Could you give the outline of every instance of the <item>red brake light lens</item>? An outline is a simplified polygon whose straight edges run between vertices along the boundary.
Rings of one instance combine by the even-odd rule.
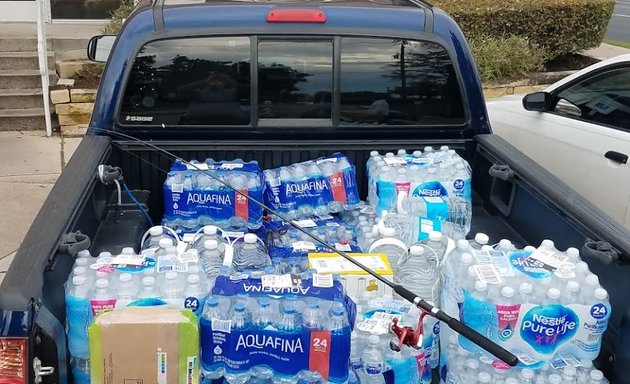
[[[270,11],[267,16],[266,21],[269,23],[326,23],[326,17],[323,11],[311,9],[276,9]]]
[[[26,384],[28,379],[27,369],[27,339],[23,338],[0,338],[0,384]]]

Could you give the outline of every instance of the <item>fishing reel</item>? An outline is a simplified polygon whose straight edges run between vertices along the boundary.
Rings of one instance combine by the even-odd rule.
[[[390,330],[398,339],[398,344],[394,340],[390,341],[390,348],[394,351],[399,352],[404,344],[415,349],[421,349],[423,342],[423,318],[429,314],[423,309],[419,318],[417,327],[415,330],[410,326],[399,326],[398,323],[399,322],[398,318],[393,318]]]

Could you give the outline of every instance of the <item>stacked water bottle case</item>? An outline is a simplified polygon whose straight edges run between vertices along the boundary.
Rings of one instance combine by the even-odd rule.
[[[472,382],[506,384],[517,382],[555,383],[557,379],[575,383],[604,381],[590,363],[597,355],[610,313],[606,292],[573,248],[561,253],[548,240],[536,248],[517,249],[506,239],[490,247],[487,236],[478,234],[473,241],[464,240],[470,229],[472,209],[469,165],[454,150],[426,147],[421,151],[380,154],[373,151],[367,164],[369,186],[366,203],[359,200],[354,167],[346,156],[338,154],[280,168],[261,171],[255,161],[175,161],[164,183],[165,225],[150,228],[136,248],[126,248],[117,254],[80,252],[68,281],[66,295],[69,346],[75,383],[88,383],[90,375],[87,327],[99,313],[129,306],[165,305],[194,312],[199,319],[201,357],[192,363],[201,365],[202,378],[188,378],[190,382],[225,383],[429,383],[438,370],[443,383]],[[418,345],[390,349],[389,342],[397,342],[390,330],[394,318],[402,326],[418,327],[420,311],[360,277],[346,286],[349,275],[327,275],[335,258],[327,264],[308,255],[322,257],[334,251],[385,255],[368,260],[384,261],[389,278],[427,300],[438,304],[451,315],[519,356],[519,367],[510,369],[432,318],[424,317],[424,337]],[[249,196],[275,209],[265,213]],[[331,269],[343,271],[344,264]],[[292,223],[284,222],[275,212]]]

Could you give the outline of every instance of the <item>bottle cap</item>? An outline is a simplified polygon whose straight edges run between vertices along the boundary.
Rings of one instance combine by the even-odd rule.
[[[200,276],[196,274],[190,274],[187,278],[187,282],[190,284],[195,284],[199,283],[200,279]]]
[[[460,250],[460,252],[466,251],[469,247],[469,242],[464,239],[459,239],[456,244],[458,249]]]
[[[515,293],[513,288],[508,286],[501,288],[501,293],[503,297],[507,298],[511,298],[513,297]]]
[[[535,375],[535,372],[531,369],[523,369],[521,372],[521,376],[525,379],[533,379]]]
[[[433,152],[433,147],[431,146],[425,146],[423,150],[425,153],[428,152]]]
[[[460,261],[466,265],[468,265],[472,263],[473,262],[473,258],[471,254],[466,252],[467,253],[462,253],[460,257]]]
[[[550,299],[554,300],[558,300],[561,296],[561,292],[559,289],[555,288],[549,288],[547,292],[547,297]]]
[[[331,307],[331,314],[334,316],[341,316],[344,314],[344,310],[343,307],[335,306],[334,305],[332,309]]]
[[[217,249],[218,247],[218,241],[213,239],[209,239],[211,240],[206,240],[204,243],[204,248],[210,250]]]
[[[285,305],[283,308],[283,313],[288,314],[292,314],[296,313],[296,308],[292,305]]]
[[[593,367],[593,362],[591,360],[587,359],[581,359],[580,362],[582,366],[586,369],[589,369]]]
[[[570,257],[575,259],[579,259],[579,251],[578,249],[574,247],[571,247],[567,249],[565,253]]]
[[[89,250],[82,250],[78,252],[77,257],[80,258],[87,258],[91,257]]]
[[[76,286],[83,285],[86,281],[86,277],[84,276],[74,276],[72,280],[72,284]]]
[[[158,236],[162,234],[163,232],[163,228],[160,226],[154,226],[149,229],[149,234],[152,236]]]
[[[371,344],[379,344],[380,342],[380,340],[379,336],[372,334],[368,337],[368,343]]]
[[[75,262],[75,266],[79,266],[84,267],[88,265],[90,261],[89,259],[85,258],[77,258]]]
[[[210,296],[206,298],[206,305],[207,305],[211,307],[217,307],[219,303],[218,299],[216,297]]]
[[[133,248],[131,247],[126,247],[122,249],[121,254],[127,255],[131,255],[135,254],[135,252]]]
[[[74,268],[73,269],[73,273],[75,276],[80,275],[85,275],[87,271],[86,267],[82,266],[78,266]]]
[[[424,246],[420,245],[412,245],[410,248],[410,254],[415,256],[422,255],[424,252]]]
[[[386,227],[388,228],[383,228],[383,229],[380,234],[386,237],[394,237],[395,234],[396,236],[396,230],[393,228],[392,228]]]
[[[478,369],[479,365],[479,361],[476,359],[468,359],[466,363],[466,366],[471,369]]]
[[[524,246],[524,251],[529,252],[530,252],[530,253],[535,251],[536,249],[536,247],[529,245],[525,247]]]
[[[594,290],[594,292],[593,296],[596,300],[600,300],[603,301],[608,299],[608,294],[606,290],[602,288],[598,288]]]
[[[579,274],[585,274],[589,272],[589,268],[587,263],[583,261],[580,261],[575,264],[575,272]]]
[[[107,257],[111,257],[113,255],[109,252],[103,252],[99,253],[98,257],[101,258]]]
[[[577,373],[577,371],[575,367],[571,366],[565,366],[563,370],[563,374],[567,376],[575,376]]]
[[[244,242],[249,244],[253,244],[256,243],[257,239],[258,239],[256,235],[252,233],[249,233],[244,235]]]
[[[488,287],[487,288],[487,283],[484,281],[476,281],[475,286],[475,290],[481,292],[486,292]]]
[[[370,154],[371,157],[374,157],[379,155],[379,152],[374,150],[375,151],[371,151]]]
[[[421,157],[422,153],[421,150],[415,150],[414,152],[413,150],[413,155],[418,158]]]
[[[603,380],[604,376],[602,371],[598,370],[595,369],[590,372],[590,377],[592,380],[599,381]]]
[[[394,157],[394,153],[390,152],[389,152],[385,154],[385,157],[389,158]]]
[[[155,278],[152,276],[147,276],[142,279],[142,283],[144,286],[148,286],[156,284],[155,283]]]
[[[128,282],[132,280],[132,277],[130,273],[123,273],[119,276],[119,280],[122,282]]]
[[[550,384],[560,384],[562,383],[562,379],[560,375],[555,374],[551,374],[550,376],[549,374],[548,380]],[[506,384],[508,384],[507,382],[506,380]]]
[[[545,239],[541,242],[540,247],[549,248],[553,248],[555,247],[555,243],[551,240],[549,239]]]
[[[107,288],[109,284],[109,282],[105,279],[97,279],[95,285],[96,287],[100,289]]]
[[[175,271],[169,271],[165,273],[165,278],[168,280],[173,280],[177,279],[177,272]]]
[[[511,241],[507,239],[501,239],[499,242],[499,247],[501,247],[503,249],[511,249],[513,246]]]
[[[575,281],[569,281],[567,284],[567,291],[572,292],[570,293],[575,293],[579,291],[580,287],[579,283]]]
[[[244,312],[246,308],[244,304],[242,303],[236,303],[234,306],[234,311],[237,312]]]
[[[585,280],[587,284],[591,286],[595,286],[599,285],[599,280],[598,276],[594,274],[589,274],[591,275],[586,276]]]
[[[485,372],[480,372],[478,375],[478,382],[481,383],[491,383],[492,381],[492,377],[489,373]]]
[[[475,236],[474,241],[479,244],[484,245],[488,244],[489,240],[489,236],[483,233],[477,233]]]
[[[218,228],[215,226],[213,225],[203,226],[203,233],[206,235],[216,235],[218,231]]]
[[[262,297],[259,301],[260,306],[262,307],[266,307],[270,306],[271,302],[270,299]]]
[[[441,241],[442,239],[442,233],[438,231],[431,231],[429,234],[429,240],[432,241]]]
[[[532,284],[525,282],[523,283],[521,283],[519,287],[519,291],[524,294],[531,294],[533,290],[533,288]]]
[[[397,152],[398,155],[403,155],[407,154],[407,151],[404,149],[399,149]]]
[[[446,145],[444,145],[440,147],[440,150],[443,151],[448,151],[449,149],[450,148]]]
[[[159,240],[158,244],[160,248],[166,248],[173,245],[173,243],[172,239],[168,238],[164,238]]]

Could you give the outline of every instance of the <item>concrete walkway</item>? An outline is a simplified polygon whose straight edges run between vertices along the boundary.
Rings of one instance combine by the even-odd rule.
[[[0,282],[1,282],[24,236],[60,173],[71,157],[82,138],[62,138],[58,136],[46,137],[44,132],[0,132],[0,211],[3,215],[3,220],[0,220]]]
[[[598,47],[582,52],[586,55],[602,60],[608,59],[616,56],[626,54],[630,54],[630,49],[616,46],[608,44],[603,43]]]

